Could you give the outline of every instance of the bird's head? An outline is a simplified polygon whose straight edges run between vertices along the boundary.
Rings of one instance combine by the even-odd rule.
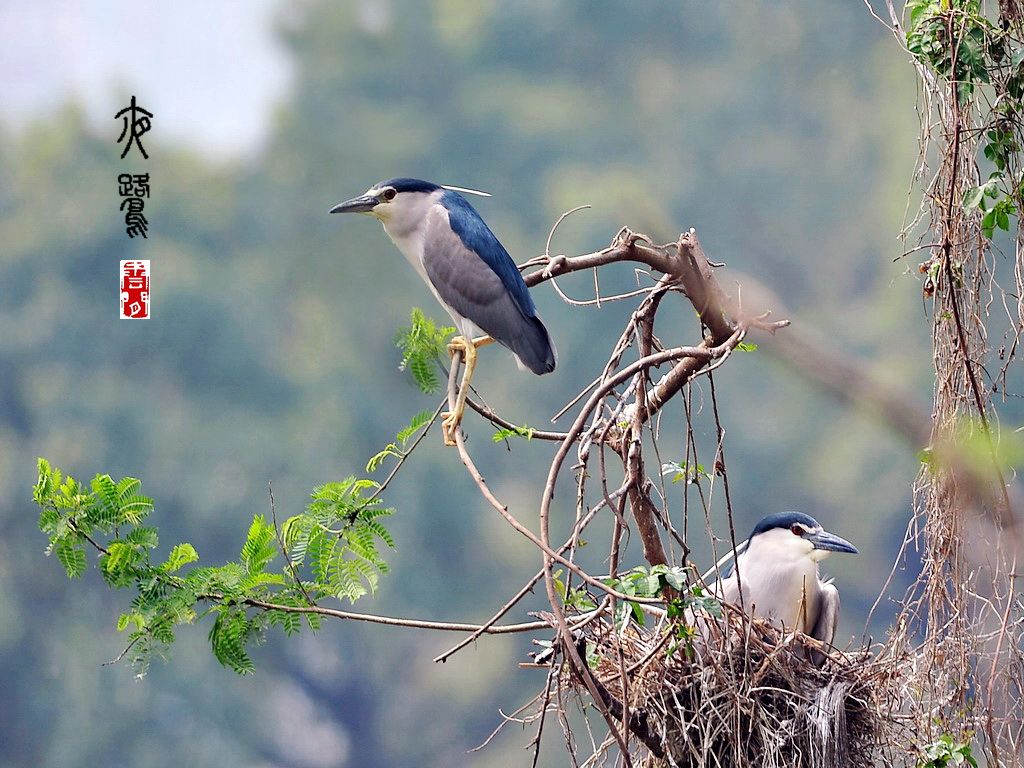
[[[365,213],[373,216],[387,224],[392,221],[425,215],[425,208],[442,186],[422,180],[409,178],[396,178],[380,182],[372,186],[363,194],[345,201],[333,207],[329,213]]]
[[[770,549],[774,557],[779,560],[798,560],[807,558],[816,562],[825,559],[833,552],[858,553],[857,549],[851,543],[836,535],[828,532],[813,518],[808,515],[797,512],[782,512],[769,515],[760,520],[754,528],[749,540],[748,551],[755,549]]]

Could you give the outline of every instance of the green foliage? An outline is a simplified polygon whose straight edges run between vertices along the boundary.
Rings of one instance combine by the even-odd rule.
[[[988,140],[983,147],[983,155],[993,163],[998,171],[1005,171],[1013,154],[1020,149],[1012,133],[997,125],[987,132],[986,136]]]
[[[976,418],[964,418],[957,423],[952,433],[952,445],[937,449],[929,445],[917,452],[917,458],[930,472],[937,472],[946,467],[951,458],[966,465],[969,470],[979,476],[984,476],[991,472],[994,466],[1001,472],[1008,474],[1017,473],[1024,464],[1024,428],[993,425],[987,425]]]
[[[997,228],[1008,232],[1010,228],[1010,217],[1017,215],[1017,205],[1011,197],[1005,196],[1001,197],[1000,183],[1002,179],[1002,173],[998,171],[991,175],[989,181],[982,185],[968,189],[963,202],[964,210],[977,210],[983,212],[981,227],[985,237],[991,239]],[[988,150],[991,145],[986,145],[985,150],[986,157],[990,154]],[[990,203],[990,198],[996,202]]]
[[[177,543],[162,563],[151,558],[159,543],[157,529],[140,525],[153,509],[153,501],[140,493],[141,482],[131,477],[115,482],[107,475],[96,475],[88,489],[41,458],[33,497],[40,509],[39,526],[49,539],[48,553],[55,555],[71,579],[86,572],[88,548],[98,553],[99,572],[113,589],[134,588],[136,595],[117,621],[117,631],[130,633],[126,655],[141,674],[145,672],[154,654],[163,655],[175,639],[175,629],[210,614],[214,619],[208,636],[214,655],[223,665],[242,675],[255,671],[249,648],[263,640],[267,626],[277,626],[290,636],[301,629],[303,615],[311,629],[319,628],[319,615],[288,610],[311,606],[310,602],[328,595],[353,601],[375,589],[380,575],[389,569],[378,543],[394,548],[394,539],[379,519],[392,513],[375,494],[379,486],[371,480],[351,478],[317,487],[304,514],[289,517],[280,534],[262,515],[254,516],[237,561],[214,567],[185,568],[200,559],[192,544]],[[278,571],[268,570],[284,546],[290,559]],[[302,581],[298,569],[304,566],[313,578]]]
[[[448,338],[455,332],[455,328],[450,326],[439,326],[418,308],[414,308],[411,313],[410,325],[401,327],[395,335],[395,344],[402,352],[402,359],[399,366],[400,370],[409,372],[417,385],[424,393],[431,394],[437,391],[440,386],[438,371],[441,367],[441,361],[446,357]]]
[[[959,742],[955,740],[948,734],[943,734],[938,740],[924,747],[924,759],[918,763],[919,768],[945,768],[949,766],[962,765],[966,764],[977,768],[978,764],[972,753],[970,742]]]
[[[535,430],[527,425],[515,426],[511,428],[500,428],[493,434],[492,438],[493,442],[498,443],[513,437],[517,437],[524,438],[528,441],[532,439]]]
[[[670,618],[682,617],[686,610],[698,610],[720,619],[723,614],[721,604],[718,599],[705,593],[701,585],[693,585],[688,592],[670,602],[668,612]]]
[[[996,34],[997,30],[982,13],[978,0],[968,0],[958,3],[956,9],[951,9],[948,0],[909,0],[906,6],[909,17],[907,28],[907,48],[913,55],[939,75],[947,79],[954,78],[957,83],[958,98],[964,102],[973,95],[977,86],[991,82],[988,61],[989,57],[1001,55],[1002,41]],[[952,28],[952,45],[949,35]]]
[[[710,481],[714,478],[712,476],[701,463],[688,463],[682,464],[670,461],[662,464],[662,475],[665,476],[671,475],[671,480],[672,484],[684,481],[688,484],[697,483],[702,477]]]
[[[214,655],[221,664],[240,674],[252,674],[256,669],[245,647],[251,640],[260,638],[259,629],[242,608],[233,607],[217,608],[217,616],[209,634],[209,638]]]
[[[660,564],[649,568],[638,566],[616,578],[606,579],[604,583],[622,593],[631,596],[646,598],[661,597],[667,590],[679,592],[686,588],[687,580],[686,570],[680,567]],[[645,616],[639,603],[626,601],[619,608],[618,622],[623,625],[632,619],[642,626],[645,622]]]
[[[241,562],[250,575],[261,573],[269,562],[276,554],[274,529],[267,523],[261,514],[254,517],[240,555]]]
[[[160,568],[166,572],[172,573],[178,570],[185,565],[198,560],[198,554],[193,546],[187,543],[175,545],[166,561]]]
[[[751,342],[739,342],[736,346],[736,351],[747,352],[752,352],[758,350],[758,344]]]
[[[723,614],[721,604],[717,598],[706,594],[701,586],[694,584],[688,592],[682,592],[668,604],[667,611],[669,618],[674,620],[674,632],[672,640],[668,646],[667,653],[671,656],[681,648],[685,649],[687,656],[692,658],[694,653],[693,640],[696,635],[696,629],[688,612],[698,611],[709,615],[715,618],[721,618]]]
[[[1017,213],[1016,203],[1008,197],[1004,197],[996,202],[996,203],[990,210],[986,212],[982,220],[982,231],[986,238],[992,238],[996,228],[1009,232],[1010,228],[1010,216],[1015,216]]]
[[[394,510],[383,506],[381,499],[372,493],[379,487],[372,481],[350,477],[343,481],[328,483],[315,489],[305,514],[289,518],[282,527],[283,540],[294,563],[306,565],[313,573],[316,591],[320,594],[356,601],[360,597],[375,590],[378,584],[379,574],[386,573],[389,567],[379,551],[378,540],[391,549],[395,546],[394,539],[378,518],[393,514]]]
[[[366,466],[366,472],[375,472],[387,458],[394,458],[400,460],[405,458],[409,449],[408,444],[410,440],[434,418],[433,413],[429,411],[421,411],[415,415],[407,426],[398,432],[394,442],[389,443],[386,447],[370,458]]]
[[[562,597],[564,604],[568,607],[581,611],[595,610],[597,606],[587,591],[584,587],[578,587],[574,589],[569,589],[567,584],[563,579],[564,571],[560,569],[553,574],[553,578],[557,593]]]
[[[1006,30],[1001,29],[986,18],[978,0],[951,3],[946,0],[910,0],[906,7],[909,14],[907,45],[912,54],[943,78],[956,78],[958,98],[962,104],[972,98],[979,86],[991,86],[996,95],[989,100],[989,124],[985,131],[982,153],[995,169],[984,184],[967,189],[962,202],[964,210],[981,212],[981,232],[990,240],[998,229],[1009,233],[1012,217],[1018,216],[1022,194],[1021,181],[1010,173],[1010,160],[1021,148],[1012,128],[1014,120],[1024,107],[1024,47]]]
[[[660,564],[648,568],[639,565],[616,578],[604,580],[607,585],[626,595],[647,598],[668,597],[667,616],[674,621],[673,636],[667,651],[670,655],[685,647],[692,656],[693,647],[692,642],[696,631],[689,613],[696,610],[718,618],[722,617],[722,605],[716,598],[705,593],[701,585],[688,585],[687,571],[682,567]],[[639,603],[625,600],[618,608],[616,620],[623,629],[631,620],[641,625],[645,625],[645,615]],[[579,589],[567,593],[564,585],[556,578],[556,584],[565,598],[565,603],[586,610],[595,607],[593,601]]]

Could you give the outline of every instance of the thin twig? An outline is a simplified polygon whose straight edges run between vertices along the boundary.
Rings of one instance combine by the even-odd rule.
[[[289,553],[277,520],[276,513],[276,505],[271,481],[268,481],[268,490],[272,514],[272,521],[276,538],[283,557],[292,575],[294,581],[307,601],[307,605],[316,605],[315,601],[312,599],[299,575],[294,563]]]

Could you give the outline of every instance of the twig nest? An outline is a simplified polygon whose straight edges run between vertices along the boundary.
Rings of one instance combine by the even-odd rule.
[[[696,632],[682,623],[664,622],[654,629],[631,625],[623,632],[608,620],[590,622],[578,635],[577,648],[588,660],[590,673],[608,708],[621,722],[624,702],[632,738],[647,747],[647,768],[712,766],[838,768],[877,764],[880,749],[891,742],[898,723],[892,722],[890,702],[899,695],[893,659],[881,660],[864,647],[852,653],[837,651],[799,633],[785,635],[761,620],[735,615],[723,621],[700,617],[696,624],[708,623]],[[562,681],[583,696],[590,695],[580,679],[566,671]]]

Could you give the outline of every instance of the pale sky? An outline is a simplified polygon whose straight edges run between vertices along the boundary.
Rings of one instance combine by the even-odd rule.
[[[98,127],[118,128],[113,116],[133,92],[139,104],[154,113],[154,129],[170,140],[187,141],[208,154],[238,156],[256,150],[267,134],[273,110],[289,85],[290,66],[274,37],[273,22],[282,7],[276,0],[7,0],[0,0],[0,123],[17,127],[36,117],[43,117],[71,97],[78,102]]]

